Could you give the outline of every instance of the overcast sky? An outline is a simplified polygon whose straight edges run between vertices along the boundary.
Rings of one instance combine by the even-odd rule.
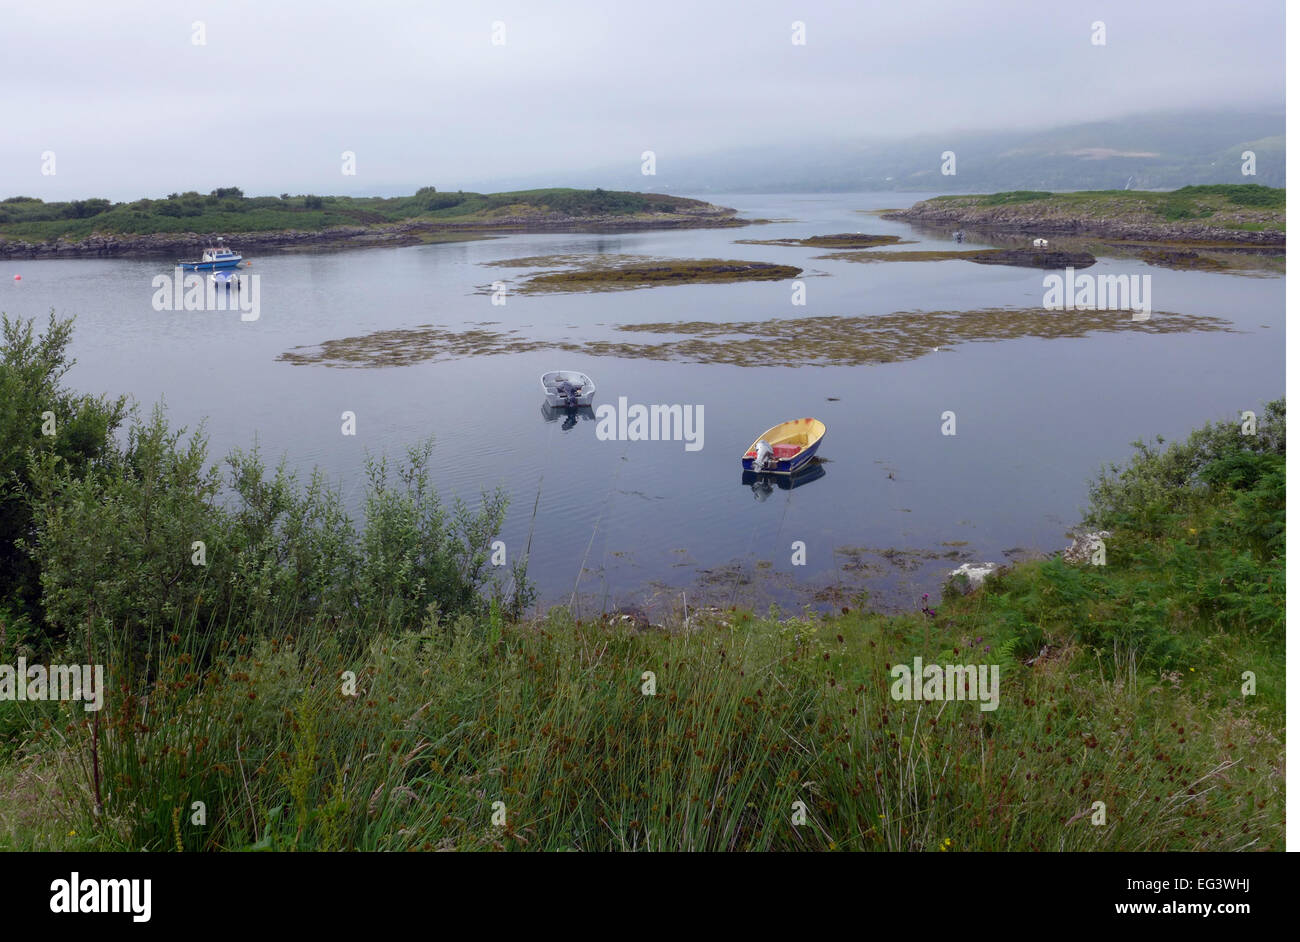
[[[492,179],[629,162],[634,167],[645,150],[655,151],[660,167],[676,156],[784,142],[895,136],[963,129],[1047,127],[1157,110],[1208,107],[1277,108],[1284,102],[1283,0],[1228,4],[1206,0],[895,2],[644,0],[536,0],[530,3],[244,0],[76,3],[0,1],[0,77],[5,115],[0,142],[0,196],[133,198],[237,184],[247,193],[352,192],[410,182],[454,190]],[[356,176],[341,174],[343,151],[356,153]],[[806,46],[791,43],[794,21],[806,23]],[[1106,46],[1092,44],[1093,22],[1105,23]],[[42,153],[55,155],[55,175],[42,175]],[[493,45],[494,22],[504,24],[504,44]],[[196,20],[202,22],[206,45],[194,44]]]

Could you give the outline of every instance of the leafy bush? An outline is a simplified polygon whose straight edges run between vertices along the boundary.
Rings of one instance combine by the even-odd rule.
[[[505,516],[505,492],[485,494],[478,510],[458,501],[444,507],[430,485],[431,442],[410,449],[404,463],[391,469],[387,459],[368,460],[361,528],[354,526],[338,489],[328,487],[319,472],[303,487],[283,463],[270,475],[258,453],[233,452],[223,463],[229,478],[209,462],[205,433],[170,428],[162,405],[128,427],[124,443],[113,435],[128,415],[125,403],[75,396],[59,388],[72,323],[53,319],[44,336],[36,340],[32,324],[4,321],[5,348],[0,364],[0,513],[5,541],[0,547],[0,587],[42,626],[47,645],[62,640],[81,646],[87,625],[106,623],[130,638],[133,654],[146,650],[157,633],[185,619],[219,635],[246,622],[324,618],[346,634],[414,628],[435,613],[451,616],[486,611],[483,589],[493,588],[503,605],[516,608],[532,589],[519,577],[510,598],[488,576],[489,547]],[[53,412],[57,435],[41,435],[43,412]]]
[[[34,535],[32,463],[43,461],[74,477],[113,460],[112,438],[128,414],[125,396],[116,400],[73,393],[61,386],[62,378],[75,362],[67,356],[74,321],[56,319],[52,312],[45,331],[37,336],[34,321],[13,320],[0,314],[0,605],[7,600],[16,610],[39,622],[40,581],[36,568],[18,543]]]
[[[1108,527],[1128,521],[1149,520],[1165,510],[1184,506],[1211,483],[1204,474],[1217,475],[1216,462],[1242,452],[1281,455],[1285,453],[1285,402],[1278,400],[1266,404],[1263,415],[1259,417],[1255,435],[1244,435],[1241,422],[1223,421],[1192,432],[1185,441],[1174,443],[1161,452],[1165,439],[1158,437],[1154,443],[1132,442],[1137,453],[1124,469],[1113,463],[1089,484],[1090,506],[1083,521],[1091,526]]]

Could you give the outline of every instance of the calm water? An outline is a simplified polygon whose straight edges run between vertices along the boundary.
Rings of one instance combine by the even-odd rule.
[[[474,500],[481,489],[504,485],[513,499],[503,537],[511,554],[521,553],[533,526],[531,572],[545,603],[567,602],[576,585],[584,609],[714,602],[826,607],[865,584],[882,607],[911,605],[962,560],[1004,560],[1009,553],[1059,550],[1086,500],[1086,481],[1103,462],[1125,459],[1137,437],[1179,437],[1211,418],[1226,418],[1284,394],[1284,278],[1167,271],[1131,261],[1101,259],[1088,273],[1150,273],[1156,310],[1214,315],[1234,322],[1238,333],[1096,334],[1080,339],[1023,339],[967,344],[902,363],[841,368],[751,368],[528,352],[369,370],[276,362],[286,349],[379,330],[433,324],[456,329],[493,321],[525,338],[570,341],[611,337],[614,325],[679,320],[747,320],[1040,305],[1042,272],[964,262],[869,264],[813,259],[826,250],[732,244],[735,239],[795,237],[850,231],[899,234],[920,241],[906,249],[953,247],[859,210],[908,205],[928,194],[875,194],[708,197],[754,218],[798,220],[741,229],[593,235],[515,235],[479,242],[256,257],[250,270],[262,276],[261,318],[243,323],[237,313],[155,312],[150,279],[170,267],[157,261],[5,261],[0,309],[21,316],[78,315],[69,383],[88,392],[128,393],[145,406],[164,397],[174,422],[191,425],[206,417],[214,457],[259,439],[266,453],[304,469],[320,465],[350,495],[356,495],[365,453],[401,456],[407,443],[434,434],[439,493]],[[484,261],[556,253],[612,253],[763,260],[804,266],[808,304],[792,307],[787,282],[667,287],[614,293],[511,297],[499,307],[477,289],[518,270],[482,266]],[[600,442],[594,421],[545,421],[537,376],[551,368],[582,369],[598,384],[597,402],[702,404],[705,447],[688,453],[681,442]],[[825,476],[804,486],[761,497],[742,483],[738,455],[765,427],[807,414],[827,423]],[[958,435],[940,435],[940,413],[957,412]],[[357,436],[340,434],[340,413],[357,413]],[[791,543],[807,545],[807,565],[791,564]],[[850,548],[905,550],[905,555],[852,554]]]

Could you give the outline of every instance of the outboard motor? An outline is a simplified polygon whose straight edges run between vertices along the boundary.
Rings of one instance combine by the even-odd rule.
[[[581,389],[581,387],[574,387],[571,383],[566,380],[560,380],[557,384],[557,394],[566,406],[572,408],[578,405]]]
[[[766,470],[773,457],[773,449],[770,443],[764,440],[759,440],[755,450],[756,454],[753,464],[754,471],[761,471]]]

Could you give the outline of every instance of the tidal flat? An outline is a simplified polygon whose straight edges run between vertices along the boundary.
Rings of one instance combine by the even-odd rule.
[[[1230,322],[1214,316],[1154,311],[1147,320],[1133,321],[1130,313],[1096,310],[1046,311],[1040,308],[990,308],[970,311],[897,312],[883,315],[821,316],[728,322],[691,321],[642,323],[616,326],[618,332],[656,335],[673,338],[659,342],[606,339],[575,341],[523,337],[515,330],[495,330],[484,324],[460,331],[429,324],[331,340],[314,347],[297,347],[277,359],[294,364],[371,368],[550,349],[598,357],[617,357],[701,364],[725,364],[750,367],[850,366],[911,360],[965,343],[1034,338],[1079,338],[1093,333],[1135,331],[1148,335],[1211,331],[1234,332]]]

